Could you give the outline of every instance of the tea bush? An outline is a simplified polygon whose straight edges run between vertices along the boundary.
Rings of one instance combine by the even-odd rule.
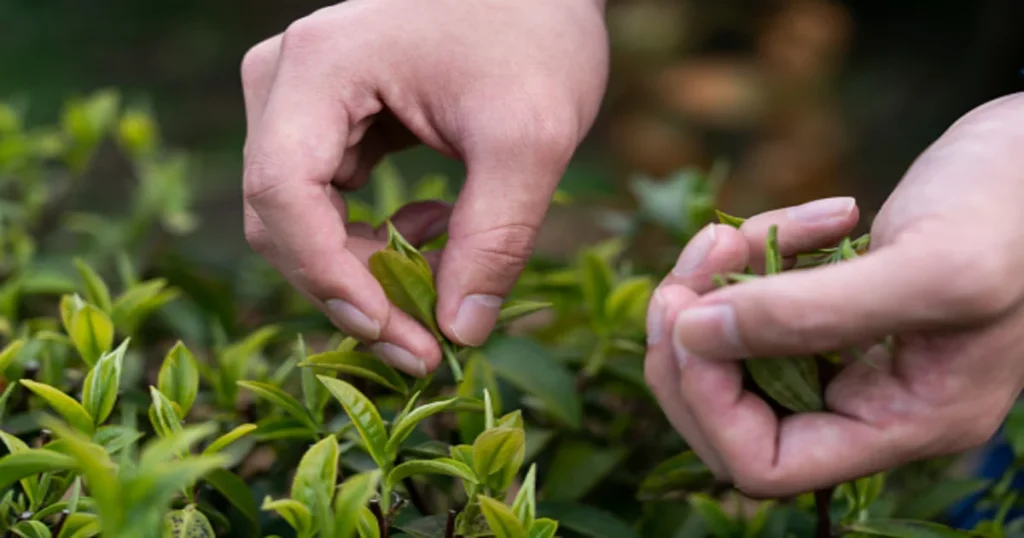
[[[923,462],[795,498],[754,502],[715,480],[663,418],[643,380],[645,311],[652,289],[686,239],[713,216],[719,173],[684,172],[664,184],[638,178],[634,185],[641,206],[634,215],[608,215],[616,238],[581,250],[571,261],[533,259],[502,313],[500,330],[480,349],[459,349],[439,335],[447,360],[433,376],[417,381],[390,368],[345,335],[338,334],[265,266],[253,263],[224,276],[176,251],[170,238],[196,231],[189,155],[164,148],[151,116],[122,105],[117,93],[108,91],[68,103],[57,126],[26,127],[16,106],[0,105],[0,438],[0,531],[6,536],[151,538],[161,536],[433,537],[697,537],[736,538],[826,536],[948,537],[1021,535],[1022,530],[1008,516],[1018,500],[1011,486],[1015,464],[1001,481],[964,477],[955,458]],[[395,303],[431,327],[434,295],[431,272],[418,253],[392,229],[388,248],[374,255],[370,266]],[[452,198],[445,178],[427,177],[408,186],[388,164],[377,170],[371,201],[351,203],[352,217],[381,225],[407,200]],[[73,202],[89,186],[88,173],[97,153],[116,152],[135,171],[124,213],[79,212]],[[632,240],[654,225],[677,240],[658,263],[642,264],[629,255]],[[946,510],[963,498],[994,515],[969,532],[943,526]],[[1024,415],[1015,409],[1005,428],[1019,462],[1024,460]],[[855,241],[830,252],[845,256],[865,245]]]

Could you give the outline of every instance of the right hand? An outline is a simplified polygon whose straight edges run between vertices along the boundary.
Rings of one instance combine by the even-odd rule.
[[[468,177],[454,209],[437,202],[410,204],[391,217],[394,224],[415,245],[449,230],[449,241],[437,265],[438,324],[447,337],[462,345],[481,345],[492,330],[500,305],[524,266],[553,193],[575,149],[592,124],[602,98],[607,75],[607,39],[603,18],[604,0],[474,0],[351,0],[316,12],[249,51],[241,65],[248,125],[244,166],[246,239],[300,292],[348,334],[368,343],[380,357],[410,374],[421,376],[437,367],[442,355],[436,341],[426,329],[392,305],[365,266],[369,256],[386,244],[380,230],[347,222],[341,191],[362,187],[375,164],[386,154],[420,142],[467,165]]]

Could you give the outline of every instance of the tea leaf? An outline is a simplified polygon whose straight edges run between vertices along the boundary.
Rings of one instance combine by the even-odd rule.
[[[156,387],[150,386],[150,393],[152,402],[149,412],[149,417],[154,429],[159,436],[166,438],[178,432],[182,429],[180,416],[169,399],[159,391]]]
[[[249,390],[254,394],[271,403],[282,410],[314,431],[318,430],[317,426],[301,403],[292,396],[279,388],[269,384],[253,381],[237,381],[238,385]]]
[[[698,513],[707,526],[710,531],[715,538],[731,538],[737,535],[740,529],[736,522],[730,519],[715,500],[703,494],[693,494],[689,496],[690,506]]]
[[[165,523],[164,538],[215,538],[216,536],[212,527],[208,519],[193,505],[191,504],[180,510],[176,510],[169,512],[165,515]]]
[[[100,519],[96,514],[83,512],[75,512],[68,514],[57,538],[91,538],[100,535],[102,529]]]
[[[529,527],[528,534],[528,538],[553,538],[558,530],[558,522],[544,518],[533,521],[535,522]]]
[[[312,515],[310,511],[307,507],[295,500],[288,499],[272,500],[268,495],[265,499],[261,507],[261,511],[273,511],[282,516],[297,533],[300,536],[308,536],[312,528]]]
[[[536,466],[534,463],[530,468],[512,504],[512,510],[518,519],[523,523],[524,527],[530,530],[532,535],[533,528],[536,515]]]
[[[157,386],[161,393],[177,404],[181,412],[181,418],[185,417],[191,408],[197,396],[199,383],[199,374],[197,364],[193,355],[182,342],[178,341],[167,353],[159,372]]]
[[[481,510],[491,530],[494,534],[495,538],[527,538],[526,532],[522,525],[510,508],[499,501],[485,496],[480,496],[479,499]]]
[[[693,451],[687,451],[662,462],[651,471],[642,482],[639,488],[638,495],[641,499],[648,500],[673,491],[684,491],[697,489],[714,481],[713,474]]]
[[[358,536],[361,538],[381,538],[380,530],[378,520],[371,510],[366,506],[361,506],[359,512],[359,517],[357,525],[358,529]]]
[[[868,536],[879,536],[897,538],[970,538],[978,535],[969,532],[956,530],[937,523],[922,521],[887,519],[852,524],[849,529]]]
[[[52,536],[48,527],[40,521],[28,520],[18,522],[11,530],[16,536],[23,538],[51,538]]]
[[[306,451],[299,463],[291,486],[291,498],[309,507],[315,521],[319,520],[317,515],[329,508],[321,503],[329,503],[337,478],[339,454],[337,441],[333,435],[329,435]],[[313,526],[322,529],[326,522],[320,521]]]
[[[401,254],[406,258],[414,263],[427,274],[431,276],[432,272],[429,264],[419,251],[405,240],[405,239],[393,225],[389,219],[386,223],[388,234],[388,242],[387,247]]]
[[[112,303],[109,288],[100,276],[84,260],[76,258],[73,262],[85,286],[86,297],[90,303],[94,304],[101,310],[106,313],[110,313],[112,309]]]
[[[0,376],[20,353],[26,343],[25,339],[18,339],[10,342],[0,351]]]
[[[445,411],[458,401],[456,397],[418,407],[402,417],[392,426],[391,433],[386,445],[385,452],[388,455],[389,459],[393,459],[401,445],[421,421],[435,414]]]
[[[49,385],[26,379],[18,381],[24,386],[40,397],[53,409],[64,418],[67,422],[78,430],[88,435],[92,435],[94,431],[93,419],[81,404],[63,392]]]
[[[739,229],[746,220],[747,219],[730,215],[716,209],[715,213],[718,219],[721,224],[725,224]]]
[[[246,423],[238,426],[229,432],[217,438],[204,449],[203,454],[214,454],[224,450],[227,446],[253,431],[257,429],[257,425]]]
[[[769,229],[766,239],[765,258],[765,274],[770,275],[782,272],[783,268],[783,259],[779,248],[777,235],[778,231],[777,225],[772,225]]]
[[[502,306],[497,319],[497,324],[502,325],[537,312],[551,308],[553,304],[548,302],[536,301],[508,301]]]
[[[407,394],[409,389],[405,381],[397,371],[372,354],[353,351],[330,351],[309,356],[297,365],[301,367],[315,367],[329,369],[369,380],[402,394]]]
[[[0,458],[0,490],[5,489],[21,479],[41,473],[62,471],[77,468],[75,459],[67,455],[46,449],[18,450]]]
[[[580,499],[595,486],[625,458],[627,451],[621,448],[603,449],[581,441],[568,440],[560,445],[555,453],[545,478],[544,499],[550,501],[572,501]]]
[[[398,252],[390,250],[381,250],[374,253],[369,260],[369,268],[382,287],[389,300],[402,311],[423,323],[437,337],[442,338],[434,319],[437,296],[431,276],[418,265]]]
[[[235,507],[253,524],[259,524],[259,509],[249,485],[239,476],[225,469],[215,469],[202,478],[207,482]]]
[[[387,457],[386,446],[388,440],[385,425],[375,405],[357,389],[344,381],[323,376],[317,376],[320,380],[341,404],[363,441],[369,454],[380,467],[388,467],[391,463]]]
[[[428,474],[446,475],[461,479],[467,483],[478,483],[478,480],[472,469],[463,463],[450,458],[439,458],[430,460],[414,460],[403,463],[395,467],[386,478],[387,483],[392,487],[407,477]]]
[[[334,537],[339,538],[350,538],[356,535],[357,529],[363,519],[363,514],[367,504],[376,491],[380,476],[380,472],[375,470],[358,474],[349,478],[340,486],[334,502],[335,530]],[[353,517],[357,513],[361,514],[359,518]]]
[[[578,429],[582,420],[582,407],[576,387],[574,377],[566,367],[551,356],[549,351],[532,340],[520,337],[494,336],[480,350],[496,373],[517,388],[539,399],[544,405],[544,409],[554,418],[567,425],[571,429]]]
[[[124,355],[129,341],[127,338],[117,349],[112,352],[104,354],[86,376],[83,386],[82,401],[86,410],[92,417],[94,424],[98,427],[108,418],[114,407],[120,388],[120,381]]]
[[[964,478],[946,478],[942,484],[937,484],[918,494],[903,498],[894,511],[894,515],[902,519],[925,520],[932,520],[941,516],[944,512],[958,501],[979,493],[992,484],[987,480]]]
[[[91,304],[85,304],[70,316],[69,335],[76,349],[85,363],[90,367],[94,366],[96,362],[102,354],[110,350],[113,343],[114,333],[114,328],[110,319],[107,315]]]
[[[589,313],[598,321],[603,321],[605,317],[605,305],[614,281],[613,273],[609,263],[594,253],[587,252],[582,255],[580,267],[580,286],[584,301]]]
[[[507,462],[513,460],[517,453],[522,452],[525,447],[525,436],[522,429],[502,428],[495,428],[484,431],[472,444],[472,456],[473,468],[479,478],[485,482],[492,475],[502,470]]]
[[[816,412],[825,408],[818,376],[818,366],[814,357],[784,357],[782,358],[757,358],[744,361],[747,370],[760,388],[771,398],[784,407],[795,412]]]
[[[469,357],[466,367],[464,380],[457,388],[458,395],[463,398],[483,398],[486,392],[490,403],[495,412],[501,412],[502,406],[496,378],[490,365],[479,352],[475,351]],[[462,439],[475,439],[485,428],[486,417],[479,413],[465,412],[457,412],[456,417],[460,435]]]
[[[638,327],[644,327],[647,306],[653,291],[653,285],[650,277],[632,277],[621,282],[610,292],[605,303],[605,317],[612,326],[623,324],[633,324]]]

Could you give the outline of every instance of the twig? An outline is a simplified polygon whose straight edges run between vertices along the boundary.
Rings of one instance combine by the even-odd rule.
[[[455,525],[457,513],[455,510],[449,510],[445,529],[444,538],[455,538]]]
[[[381,538],[388,538],[388,524],[382,511],[380,505],[380,501],[377,499],[373,499],[370,504],[371,511],[377,519]]]
[[[831,501],[834,491],[834,486],[814,491],[815,504],[817,513],[817,525],[816,538],[832,538],[833,534],[830,513]]]
[[[408,494],[408,500],[420,513],[424,515],[428,514],[428,508],[423,498],[410,477],[405,477],[402,482]],[[396,461],[396,465],[401,464],[403,459],[399,457]]]

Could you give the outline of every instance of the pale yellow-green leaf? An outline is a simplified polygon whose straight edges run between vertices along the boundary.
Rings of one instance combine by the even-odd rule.
[[[21,379],[20,383],[41,398],[55,411],[59,414],[72,426],[83,433],[91,436],[94,431],[94,424],[92,418],[83,406],[77,401],[58,389],[49,385],[26,379]]]

